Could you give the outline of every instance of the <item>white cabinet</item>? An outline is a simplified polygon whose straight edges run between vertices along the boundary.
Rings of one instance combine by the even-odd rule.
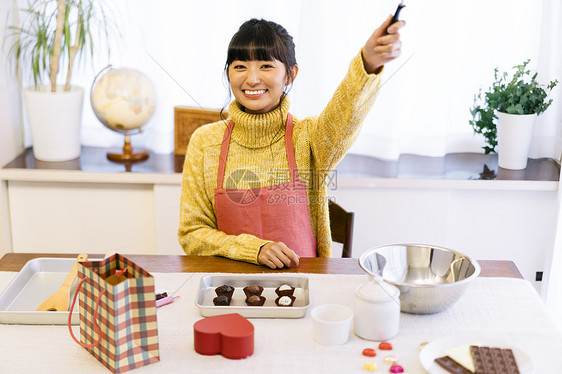
[[[147,254],[156,253],[154,201],[153,190],[150,185],[138,184],[113,184],[101,183],[8,181],[8,188],[13,251],[18,252],[31,252],[102,253],[116,251],[127,253],[140,253]]]
[[[150,254],[179,254],[183,253],[175,237],[178,223],[181,174],[174,172],[174,155],[152,155],[148,162],[132,165],[133,172],[127,172],[124,165],[109,162],[104,155],[107,150],[84,146],[80,159],[58,163],[49,163],[35,160],[29,149],[0,171],[0,206],[1,210],[0,221],[8,234],[6,249],[13,252],[107,253],[112,252]]]

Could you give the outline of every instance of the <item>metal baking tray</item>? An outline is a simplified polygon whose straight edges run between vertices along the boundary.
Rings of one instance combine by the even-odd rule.
[[[219,275],[209,275],[201,278],[196,300],[196,305],[199,309],[201,315],[205,317],[231,313],[236,313],[249,318],[301,318],[305,316],[310,304],[309,278],[303,276],[289,275],[280,275],[276,276],[255,274],[224,274]],[[263,306],[246,306],[243,288],[251,284],[255,284],[264,288],[262,295],[267,299]],[[275,304],[276,294],[274,289],[285,284],[295,288],[294,295],[296,299],[292,307],[280,307]],[[216,297],[215,288],[222,285],[229,285],[235,288],[230,306],[215,306],[212,300]]]
[[[35,311],[39,306],[51,295],[61,287],[76,260],[72,258],[36,258],[28,261],[0,296],[0,323],[9,324],[43,324],[50,325],[67,324],[69,312],[60,311]],[[79,324],[79,315],[77,311],[78,300],[72,313],[71,324]],[[70,293],[71,301],[77,285],[75,280]]]

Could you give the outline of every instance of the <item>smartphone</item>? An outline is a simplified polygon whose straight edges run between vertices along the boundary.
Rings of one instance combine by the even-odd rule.
[[[394,15],[390,24],[391,25],[395,23],[399,20],[399,15],[401,11],[405,6],[403,3],[403,0],[402,0],[398,6],[396,10]]]

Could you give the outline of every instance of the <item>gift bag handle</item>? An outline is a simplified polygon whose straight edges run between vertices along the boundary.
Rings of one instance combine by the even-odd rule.
[[[68,318],[68,328],[71,336],[76,343],[85,348],[91,348],[98,345],[101,340],[101,328],[97,322],[98,316],[98,311],[100,300],[103,294],[105,294],[105,290],[101,291],[96,299],[95,304],[93,323],[94,323],[94,330],[98,335],[98,339],[91,344],[87,344],[83,343],[77,339],[73,333],[71,326],[71,322],[72,312],[74,308],[77,296],[82,285],[87,278],[85,276],[80,282],[74,295]]]

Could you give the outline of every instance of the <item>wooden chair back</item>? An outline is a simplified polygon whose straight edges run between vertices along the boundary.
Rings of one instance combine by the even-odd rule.
[[[352,257],[352,240],[353,236],[354,212],[348,212],[336,203],[329,199],[328,206],[329,208],[330,224],[332,239],[335,242],[343,244],[342,257],[344,258],[348,258]]]

